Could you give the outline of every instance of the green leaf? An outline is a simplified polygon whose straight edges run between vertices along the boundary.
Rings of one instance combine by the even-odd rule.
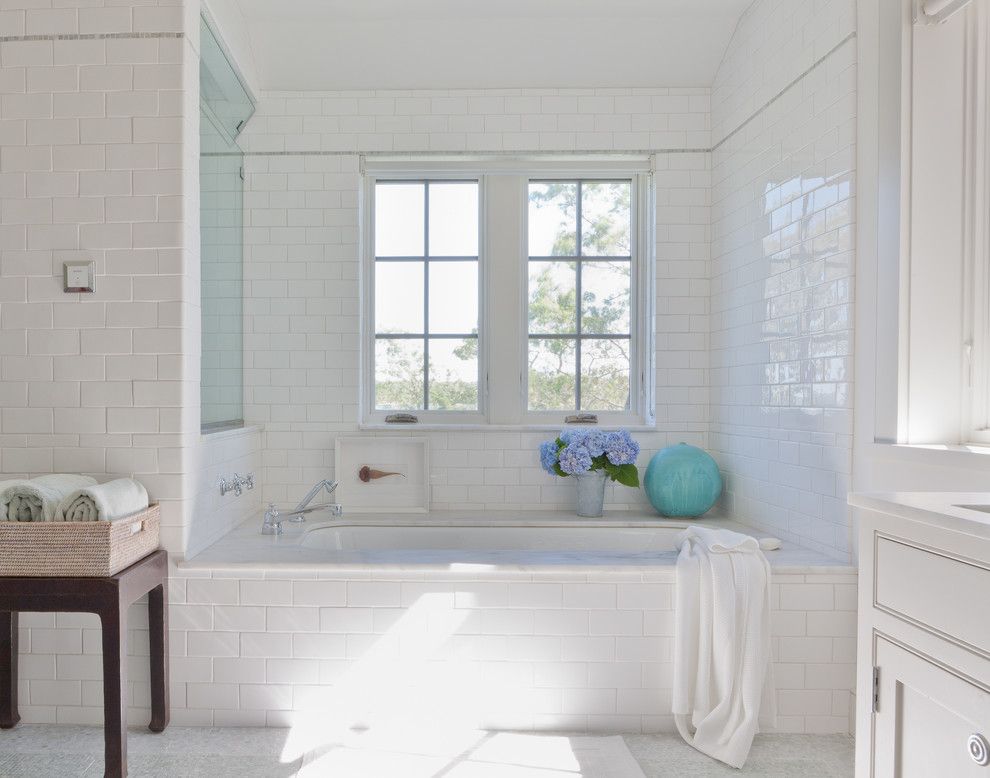
[[[558,463],[554,463],[553,468],[555,472],[558,476],[565,477],[569,475],[563,471]]]
[[[638,488],[640,484],[637,466],[633,464],[619,466],[613,466],[616,471],[614,480],[626,486],[634,488]]]

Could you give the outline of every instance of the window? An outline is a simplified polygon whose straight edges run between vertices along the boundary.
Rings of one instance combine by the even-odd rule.
[[[375,187],[375,356],[374,407],[376,411],[436,410],[441,411],[479,411],[478,320],[479,316],[478,181],[379,181]]]
[[[533,411],[567,410],[576,411],[627,411],[630,403],[631,287],[631,257],[630,238],[632,181],[533,181],[529,183],[528,258],[528,410]]]
[[[533,162],[529,169],[518,163],[392,162],[365,160],[362,383],[362,422],[378,426],[397,413],[413,414],[420,423],[558,427],[574,413],[594,413],[602,424],[653,424],[652,192],[643,161],[614,164],[590,163],[581,171]]]

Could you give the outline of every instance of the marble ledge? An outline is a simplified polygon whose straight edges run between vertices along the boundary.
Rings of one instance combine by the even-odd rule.
[[[950,530],[983,538],[990,539],[990,492],[887,492],[883,493],[851,493],[848,498],[848,504],[858,509],[869,510],[945,528]]]
[[[311,520],[303,524],[284,523],[283,536],[265,536],[260,533],[262,514],[253,515],[209,547],[188,560],[177,561],[179,574],[237,573],[284,574],[373,577],[441,576],[447,579],[478,579],[486,576],[530,580],[549,575],[586,579],[590,576],[622,574],[654,581],[673,580],[677,552],[673,545],[660,552],[622,552],[598,550],[539,551],[469,549],[465,561],[451,560],[451,552],[392,549],[341,552],[301,546],[300,541],[307,531],[328,527],[397,526],[403,527],[434,526],[584,528],[592,527],[601,529],[648,528],[674,533],[693,522],[665,519],[634,511],[609,511],[600,519],[577,519],[572,513],[551,511],[523,515],[488,512],[435,512],[414,514],[352,514],[336,520]],[[856,576],[855,565],[786,541],[780,550],[766,552],[775,576]],[[757,530],[723,517],[701,519],[704,524],[761,536]]]

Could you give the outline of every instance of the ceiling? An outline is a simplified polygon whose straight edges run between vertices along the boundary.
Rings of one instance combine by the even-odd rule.
[[[737,22],[752,0],[209,0],[210,8],[223,35],[253,87],[263,90],[317,90],[709,86]]]

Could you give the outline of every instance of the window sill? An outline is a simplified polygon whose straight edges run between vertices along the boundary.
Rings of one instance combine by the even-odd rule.
[[[631,432],[658,432],[657,426],[622,424],[577,425],[555,424],[521,424],[517,425],[495,424],[448,424],[426,423],[402,424],[363,423],[358,425],[358,429],[364,431],[395,431],[399,432],[420,431],[428,432],[449,431],[494,432],[536,432],[559,431],[563,429],[590,429],[594,428],[607,430],[620,429],[625,429]]]
[[[875,443],[867,445],[867,451],[869,455],[878,459],[882,459],[944,467],[955,467],[979,470],[990,470],[990,445],[982,444],[902,444]]]
[[[200,441],[204,443],[218,441],[216,440],[231,438],[263,432],[263,427],[256,424],[245,424],[247,425],[232,428],[220,429],[210,432],[201,432],[200,437]]]

